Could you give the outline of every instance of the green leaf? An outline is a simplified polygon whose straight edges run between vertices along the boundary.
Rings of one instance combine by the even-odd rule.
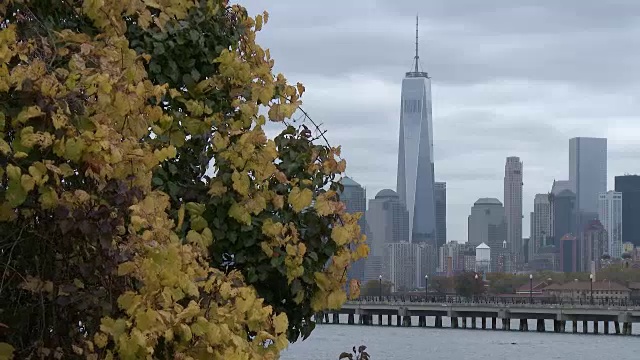
[[[165,53],[165,48],[163,43],[161,42],[158,42],[154,43],[154,50],[153,54],[156,55],[161,55]]]

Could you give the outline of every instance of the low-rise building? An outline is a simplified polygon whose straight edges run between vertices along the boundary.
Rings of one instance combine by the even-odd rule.
[[[606,281],[593,282],[593,286],[589,281],[576,281],[563,284],[553,284],[544,288],[543,292],[546,296],[567,301],[590,301],[592,295],[594,301],[621,300],[629,300],[631,295],[631,289],[616,282]]]

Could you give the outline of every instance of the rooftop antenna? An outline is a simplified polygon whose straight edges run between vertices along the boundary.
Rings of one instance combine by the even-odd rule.
[[[419,40],[418,42],[419,36],[419,22],[418,13],[416,16],[416,32],[415,51],[415,58],[414,56],[415,64],[415,70],[414,70],[417,74],[419,71]]]
[[[419,66],[420,68],[419,61],[420,63],[419,54],[419,19],[417,14],[416,16],[416,27],[415,48],[414,65],[412,71],[406,73],[406,77],[422,77],[429,78],[428,73],[420,71]]]

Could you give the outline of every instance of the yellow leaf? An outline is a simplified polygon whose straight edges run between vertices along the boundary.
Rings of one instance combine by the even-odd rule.
[[[334,207],[334,202],[328,199],[334,195],[333,192],[328,192],[319,195],[316,200],[314,207],[319,216],[326,216],[334,213],[335,205]]]
[[[202,238],[202,243],[205,247],[209,247],[213,242],[213,235],[211,230],[208,227],[204,229],[201,234]]]
[[[355,252],[355,255],[356,253],[358,259],[365,258],[368,256],[369,252],[369,247],[365,244],[359,244]]]
[[[275,208],[277,209],[281,209],[284,205],[284,197],[281,195],[275,195],[272,200],[272,202]]]
[[[21,178],[21,184],[23,189],[27,192],[28,192],[34,189],[35,185],[35,179],[29,175],[24,174]]]
[[[118,266],[117,275],[119,276],[123,276],[128,274],[132,272],[136,269],[136,264],[130,261],[129,261],[127,262],[122,263]]]
[[[10,360],[14,358],[14,347],[7,343],[1,342],[0,343],[0,360]]]
[[[220,180],[217,179],[212,181],[208,194],[209,194],[213,196],[219,196],[225,193],[226,193],[227,189]]]
[[[41,205],[43,209],[47,210],[55,208],[58,204],[58,195],[55,190],[49,186],[43,187],[40,188],[40,196],[39,200]]]
[[[188,325],[184,324],[180,324],[180,326],[182,333],[182,337],[183,337],[185,341],[191,341],[192,337],[192,333],[190,328]]]
[[[276,237],[282,234],[283,226],[283,224],[279,222],[275,222],[271,219],[266,219],[268,220],[265,220],[262,226],[262,233],[265,235],[272,237]]]
[[[178,220],[177,229],[178,229],[182,228],[183,222],[184,224],[185,210],[185,206],[186,205],[182,204],[178,212]]]
[[[189,212],[190,216],[201,215],[203,214],[206,209],[206,205],[198,203],[192,202],[190,202],[186,204],[186,210]]]
[[[290,244],[287,244],[286,247],[286,251],[287,255],[292,256],[296,256],[297,252],[297,248]]]
[[[140,304],[142,299],[141,296],[131,291],[128,291],[118,297],[117,302],[119,307],[123,310],[130,314],[134,313],[136,309]]]
[[[321,290],[325,291],[331,288],[331,282],[329,279],[326,274],[319,272],[315,272],[314,275],[317,284]]]
[[[331,237],[334,242],[339,246],[342,246],[348,243],[350,239],[350,234],[348,230],[344,226],[338,225],[332,229]]]
[[[0,151],[3,155],[7,155],[11,153],[11,148],[9,144],[3,139],[0,139]]]
[[[192,229],[199,232],[200,231],[209,226],[206,220],[206,219],[199,215],[196,215],[191,217],[190,221],[191,225],[191,229]]]
[[[249,213],[246,209],[245,207],[240,204],[236,203],[234,203],[230,208],[228,214],[230,217],[234,219],[240,223],[247,225],[251,225],[251,217]]]
[[[30,106],[22,111],[16,116],[15,121],[19,123],[23,123],[27,121],[32,118],[40,116],[44,114],[41,110],[39,106]]]
[[[274,317],[273,322],[275,333],[278,334],[284,333],[287,329],[289,324],[288,323],[288,319],[285,313],[281,313]]]
[[[298,93],[299,96],[303,94],[305,90],[305,88],[299,81],[296,85]]]
[[[69,138],[66,142],[64,149],[64,157],[75,162],[79,161],[83,153],[86,148],[86,144],[83,139],[79,138]]]
[[[269,257],[271,257],[273,254],[274,253],[272,248],[271,247],[268,243],[263,241],[263,242],[260,243],[261,248],[265,254]]]
[[[261,15],[257,15],[255,19],[255,31],[259,31],[262,29],[263,21],[263,16]]]
[[[202,237],[197,231],[191,230],[187,233],[186,239],[189,243],[193,243],[198,244],[202,243]]]
[[[108,341],[108,336],[101,332],[99,332],[94,335],[94,342],[98,348],[102,348],[101,349],[105,347]]]
[[[8,179],[11,180],[16,180],[20,179],[21,172],[20,168],[11,164],[7,164],[6,170]]]
[[[246,196],[248,195],[250,183],[250,180],[247,174],[240,174],[240,173],[236,171],[232,174],[233,188],[233,189],[241,195]]]
[[[298,187],[294,187],[291,191],[288,197],[288,202],[292,207],[295,212],[299,212],[310,205],[312,200],[313,194],[311,190],[306,188],[302,190]]]
[[[339,290],[334,290],[328,295],[327,300],[327,305],[329,309],[339,309],[346,301],[347,300],[345,291]]]

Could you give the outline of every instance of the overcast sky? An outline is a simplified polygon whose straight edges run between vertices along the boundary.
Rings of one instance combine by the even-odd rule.
[[[432,77],[434,145],[436,181],[447,181],[447,216],[448,240],[467,240],[467,217],[474,202],[481,197],[495,197],[503,201],[504,164],[506,156],[519,156],[524,163],[523,236],[529,235],[529,218],[535,194],[549,191],[554,178],[559,180],[568,178],[568,139],[577,136],[608,137],[608,189],[614,188],[613,176],[625,173],[640,173],[640,103],[638,97],[640,86],[640,0],[585,1],[581,0],[536,1],[530,0],[379,0],[306,1],[282,0],[240,0],[253,16],[264,10],[270,11],[270,21],[257,38],[262,46],[270,49],[276,62],[275,71],[283,73],[293,83],[300,81],[305,85],[304,108],[316,122],[322,122],[331,143],[343,145],[343,154],[347,161],[347,174],[366,187],[368,199],[384,188],[395,189],[396,182],[401,82],[405,72],[411,70],[414,49],[415,15],[420,14],[420,54],[422,67]]]

